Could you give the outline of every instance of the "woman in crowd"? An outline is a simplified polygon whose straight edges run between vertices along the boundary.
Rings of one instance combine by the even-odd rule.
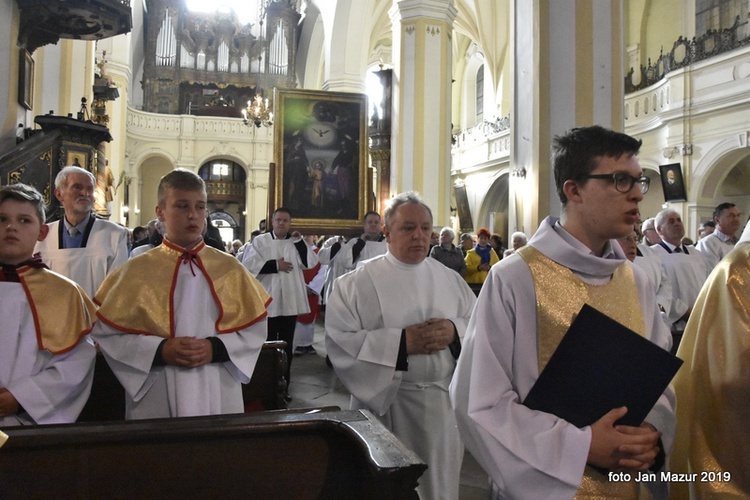
[[[471,284],[480,284],[484,282],[491,267],[499,261],[499,257],[489,244],[491,234],[487,228],[481,228],[477,233],[477,238],[478,242],[476,246],[468,251],[465,260],[467,268],[466,281]]]
[[[467,275],[467,267],[461,250],[454,245],[455,233],[450,227],[445,227],[440,231],[439,238],[439,244],[432,247],[430,253],[430,257],[434,258],[447,267],[456,271],[463,277]]]
[[[489,242],[491,246],[497,255],[499,259],[503,259],[503,254],[505,250],[505,247],[503,243],[502,238],[498,233],[493,233],[490,238]]]

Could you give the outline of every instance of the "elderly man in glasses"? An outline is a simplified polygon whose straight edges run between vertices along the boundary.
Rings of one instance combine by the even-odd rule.
[[[581,428],[551,413],[530,409],[522,404],[552,354],[583,305],[587,303],[667,350],[671,339],[657,307],[653,287],[642,269],[632,266],[615,240],[630,234],[639,218],[638,205],[650,185],[636,158],[641,142],[624,134],[595,126],[575,129],[555,138],[552,162],[558,195],[563,205],[560,218],[547,217],[527,245],[492,268],[478,298],[450,389],[462,440],[491,477],[495,496],[502,498],[573,498],[580,492],[595,497],[637,498],[639,483],[608,481],[607,471],[625,471],[637,478],[639,472],[659,469],[672,438],[674,423],[674,392],[668,387],[640,427],[615,425],[628,408],[612,408],[592,424]]]
[[[656,255],[647,246],[648,252],[642,253],[641,243],[643,236],[640,232],[638,225],[636,224],[631,234],[617,240],[624,253],[629,260],[644,270],[653,286],[656,292],[656,299],[663,319],[668,327],[680,318],[671,311],[672,295],[672,287],[670,278],[666,273],[661,264],[661,259]],[[677,349],[673,347],[673,351]]]

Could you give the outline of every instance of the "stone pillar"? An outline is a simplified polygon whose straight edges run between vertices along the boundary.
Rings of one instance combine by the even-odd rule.
[[[419,191],[433,212],[435,225],[448,225],[450,214],[450,180],[452,44],[453,22],[457,13],[453,0],[403,0],[397,2],[390,12],[393,28],[393,94],[391,194],[409,190]]]
[[[550,163],[550,148],[553,137],[577,126],[599,125],[620,131],[624,129],[623,112],[624,43],[623,38],[623,0],[514,0],[513,5],[513,89],[511,167],[518,174],[510,177],[511,225],[531,236],[539,224],[548,214],[559,215],[561,208]]]

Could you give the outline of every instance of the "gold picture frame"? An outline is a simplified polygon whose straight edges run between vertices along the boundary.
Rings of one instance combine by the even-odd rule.
[[[458,185],[454,187],[454,191],[457,205],[457,210],[460,228],[461,232],[472,232],[474,231],[470,208],[466,189],[464,185]]]
[[[34,65],[34,61],[30,53],[24,49],[20,49],[19,54],[19,67],[18,90],[18,102],[27,109],[30,110],[33,108],[33,99]]]
[[[274,168],[269,178],[269,212],[283,206],[291,211],[294,228],[307,234],[359,234],[365,213],[372,208],[372,182],[368,166],[367,96],[363,94],[290,89],[277,91],[275,95]]]

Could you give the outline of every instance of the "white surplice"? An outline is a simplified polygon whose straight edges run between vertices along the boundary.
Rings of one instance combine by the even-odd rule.
[[[711,263],[712,267],[716,266],[726,255],[734,249],[735,245],[733,237],[725,234],[718,229],[699,240],[696,247]]]
[[[343,273],[349,272],[357,267],[357,264],[386,253],[388,248],[386,241],[365,241],[365,245],[361,250],[356,259],[354,259],[354,247],[361,238],[353,238],[347,242],[341,254]]]
[[[688,309],[694,305],[696,299],[712,268],[711,261],[695,248],[688,246],[688,254],[682,253],[669,253],[659,244],[651,246],[652,251],[661,259],[662,266],[672,285],[672,306],[670,310],[670,318],[681,318]],[[683,321],[677,325],[681,329],[684,325]],[[667,244],[673,251],[674,246]]]
[[[364,262],[360,267],[338,279],[326,309],[326,349],[338,376],[352,396],[352,408],[367,408],[380,417],[388,428],[427,463],[429,468],[420,481],[419,493],[422,498],[457,498],[460,469],[463,453],[447,391],[456,363],[449,349],[430,355],[409,355],[407,372],[396,370],[402,329],[432,318],[444,318],[452,321],[459,336],[463,337],[476,298],[461,276],[435,260],[427,258],[417,265],[402,264],[391,253]]]
[[[483,287],[470,323],[451,387],[451,396],[463,442],[492,479],[501,498],[516,499],[570,499],[574,497],[582,481],[591,439],[590,427],[579,428],[551,414],[532,410],[521,404],[539,376],[537,345],[537,309],[534,283],[528,265],[519,255],[512,255],[493,267]],[[615,240],[610,241],[608,253],[614,258],[602,258],[592,255],[588,249],[560,227],[555,227],[556,219],[548,216],[528,244],[556,262],[571,269],[578,278],[589,284],[606,284],[625,257]],[[633,271],[648,339],[666,350],[671,346],[671,337],[659,314],[652,285],[642,271],[634,266]],[[674,428],[674,392],[670,386],[645,419],[660,431],[666,448],[670,449]]]
[[[90,297],[94,297],[99,287],[109,273],[124,263],[128,260],[127,237],[127,230],[117,224],[104,220],[96,219],[93,224],[85,247],[64,249],[60,247],[58,225],[63,224],[61,220],[49,224],[49,234],[44,240],[36,244],[35,252],[40,252],[43,261],[54,271],[78,283]]]
[[[672,310],[672,289],[671,280],[662,266],[660,257],[650,250],[642,256],[637,256],[633,262],[637,266],[644,270],[648,277],[656,292],[657,304],[663,308],[662,317],[668,327],[681,318],[677,312]]]
[[[311,245],[306,245],[306,263],[303,263],[295,244],[299,241],[291,238],[279,239],[270,232],[256,236],[242,255],[242,263],[261,283],[273,300],[268,307],[268,317],[293,316],[310,312],[305,283],[302,269],[312,269],[318,262],[318,257]],[[280,258],[292,263],[293,267],[291,272],[260,273],[263,267],[268,261],[275,261]]]
[[[136,419],[240,413],[244,411],[241,384],[249,382],[266,335],[266,319],[264,318],[249,327],[235,332],[218,335],[226,348],[230,361],[219,363],[210,363],[196,368],[186,369],[175,366],[152,366],[158,346],[165,339],[160,336],[125,333],[101,321],[97,322],[91,335],[98,344],[108,363],[126,391],[126,419]],[[216,335],[216,322],[219,312],[206,277],[200,272],[196,272],[187,265],[179,265],[174,288],[175,336],[203,338]]]
[[[8,389],[24,409],[24,413],[0,418],[0,428],[18,425],[66,423],[74,423],[86,403],[92,385],[96,352],[94,346],[84,338],[71,350],[55,355],[46,350],[40,350],[33,315],[25,292],[21,284],[12,282],[0,282],[0,317],[2,321],[0,328],[0,386]]]
[[[331,293],[335,280],[346,272],[343,267],[343,259],[339,256],[346,244],[340,241],[342,236],[334,236],[327,239],[323,244],[318,253],[319,262],[323,265],[327,265],[324,284],[321,297],[321,304],[326,304]]]

